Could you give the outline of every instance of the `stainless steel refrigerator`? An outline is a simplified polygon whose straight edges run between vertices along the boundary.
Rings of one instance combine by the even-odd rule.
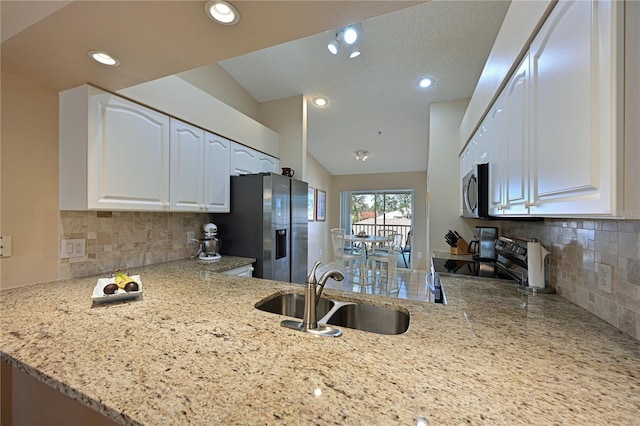
[[[254,269],[254,277],[304,284],[307,273],[307,254],[308,226],[307,211],[308,183],[274,173],[262,173],[231,177],[230,213],[218,213],[213,216],[213,222],[218,226],[218,235],[222,242],[221,254],[246,257],[252,257],[257,259]]]

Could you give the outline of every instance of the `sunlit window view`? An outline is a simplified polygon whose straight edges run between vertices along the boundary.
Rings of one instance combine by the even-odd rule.
[[[367,191],[341,192],[341,227],[355,235],[391,236],[396,235],[395,244],[399,246],[398,261],[397,266],[401,268],[411,268],[411,252],[413,197],[413,190],[397,190],[395,191]]]

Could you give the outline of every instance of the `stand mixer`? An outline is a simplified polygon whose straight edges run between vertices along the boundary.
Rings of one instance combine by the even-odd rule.
[[[217,226],[212,223],[203,224],[204,239],[200,240],[194,240],[200,242],[200,248],[197,256],[200,261],[207,263],[216,261],[222,258],[219,252],[221,246],[221,242],[217,236]]]

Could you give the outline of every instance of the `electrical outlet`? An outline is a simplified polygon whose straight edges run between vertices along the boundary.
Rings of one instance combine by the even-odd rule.
[[[611,265],[603,264],[602,263],[598,265],[599,278],[598,283],[598,288],[608,293],[612,293],[612,278],[613,268]]]
[[[423,255],[423,253],[419,251],[418,253],[417,251],[417,255],[418,259],[422,259]]]
[[[10,236],[0,236],[0,257],[4,258],[5,257],[10,257],[12,254],[12,237]]]
[[[60,258],[67,258],[84,257],[86,254],[86,239],[69,239],[61,241]]]
[[[321,248],[319,251],[319,255],[322,256],[323,252]]]
[[[195,239],[195,231],[188,231],[187,234],[187,244],[193,243]]]

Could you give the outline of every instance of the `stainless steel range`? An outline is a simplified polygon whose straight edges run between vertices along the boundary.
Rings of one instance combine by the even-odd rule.
[[[500,237],[495,240],[496,261],[486,261],[476,258],[468,260],[444,258],[436,257],[432,258],[432,271],[442,275],[469,276],[481,278],[516,281],[523,289],[539,293],[553,293],[553,288],[544,285],[544,278],[549,269],[544,267],[545,255],[549,253],[534,240],[527,240],[505,237]],[[542,267],[542,285],[533,286],[532,276],[538,276],[533,271]],[[535,249],[535,256],[528,253]],[[540,258],[543,263],[538,265]]]

